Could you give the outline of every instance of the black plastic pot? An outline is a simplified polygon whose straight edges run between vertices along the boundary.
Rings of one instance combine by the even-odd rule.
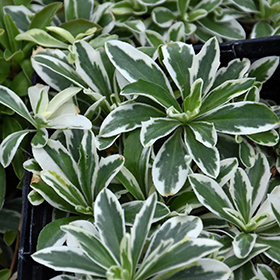
[[[18,280],[47,280],[55,276],[56,272],[34,262],[31,256],[36,250],[37,239],[40,232],[45,225],[51,221],[51,207],[46,203],[36,207],[34,207],[27,201],[27,196],[30,191],[29,183],[31,179],[31,175],[26,171],[24,186],[23,187],[23,212],[20,244],[18,260]],[[226,65],[231,60],[237,58],[248,58],[252,61],[264,57],[273,55],[280,56],[280,36],[276,36],[274,37],[270,37],[250,40],[234,41],[220,44],[221,56],[221,61],[222,65]],[[269,81],[264,84],[262,92],[262,98],[274,100],[278,104],[280,104],[280,85],[279,81],[280,75],[280,66],[279,66]],[[194,46],[196,53],[201,49],[202,45],[198,45]],[[34,81],[35,85],[38,81]]]

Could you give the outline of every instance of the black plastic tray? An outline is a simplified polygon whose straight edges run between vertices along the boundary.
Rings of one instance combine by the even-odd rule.
[[[29,185],[31,178],[31,174],[26,171],[25,180],[22,192],[23,194],[23,212],[18,259],[18,280],[47,280],[55,276],[58,273],[33,261],[31,256],[36,250],[37,239],[39,234],[43,227],[51,221],[51,217],[52,207],[45,203],[34,208],[27,200],[27,196],[30,191]],[[271,37],[228,42],[220,44],[221,56],[221,62],[224,66],[231,60],[237,58],[248,58],[252,61],[264,57],[273,55],[280,56],[280,36],[274,36],[276,37]],[[262,92],[262,98],[274,100],[278,105],[280,102],[280,85],[279,81],[280,73],[280,68],[279,66],[269,81],[265,83]],[[194,48],[197,53],[201,49],[202,45],[195,45]],[[35,77],[33,85],[40,80]]]

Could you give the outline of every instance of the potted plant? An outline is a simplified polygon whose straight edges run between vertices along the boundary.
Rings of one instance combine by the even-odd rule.
[[[224,3],[186,1],[181,5],[169,1],[137,2],[100,3],[94,6],[91,0],[87,5],[89,14],[65,0],[65,23],[45,29],[31,29],[16,36],[16,40],[27,41],[41,45],[31,56],[31,65],[46,85],[37,84],[28,88],[25,104],[13,90],[1,85],[0,103],[30,123],[29,129],[18,129],[3,140],[0,149],[0,159],[3,167],[9,166],[26,135],[30,133],[32,157],[23,163],[25,169],[33,174],[28,200],[34,205],[34,212],[45,201],[53,207],[53,221],[42,229],[37,243],[37,252],[32,255],[34,261],[64,273],[51,279],[194,279],[190,277],[220,279],[277,279],[274,270],[279,265],[279,197],[278,176],[270,173],[271,167],[278,171],[279,109],[270,101],[264,101],[260,96],[262,89],[279,66],[278,56],[269,56],[254,60],[236,58],[221,65],[219,40],[232,39],[223,33],[217,34],[217,21],[222,20],[242,33],[240,25],[235,18],[244,14],[247,8],[236,1]],[[255,9],[263,7],[254,5],[249,7],[255,21],[267,12],[268,6],[260,13]],[[271,11],[269,24],[276,30],[273,12],[278,3],[269,3]],[[196,52],[192,43],[195,38],[205,39],[204,45]],[[176,23],[163,22],[164,15],[176,15]],[[254,25],[253,34],[259,34],[261,22]],[[77,31],[72,21],[82,23],[83,28]],[[224,16],[231,14],[231,21],[219,18],[222,10]],[[93,18],[96,25],[86,28]],[[147,18],[143,29],[142,15]],[[79,21],[80,16],[86,17],[88,21]]]

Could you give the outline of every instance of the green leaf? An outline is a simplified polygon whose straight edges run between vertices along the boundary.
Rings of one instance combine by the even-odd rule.
[[[248,223],[250,219],[251,215],[251,200],[253,189],[251,185],[250,181],[244,170],[240,168],[236,168],[238,169],[236,170],[233,178],[230,182],[230,192],[233,199],[234,205],[235,203],[236,208],[242,216],[245,222]]]
[[[4,233],[7,231],[17,231],[19,226],[20,218],[20,213],[16,211],[3,208],[3,209],[0,210],[0,217],[1,221],[0,228],[0,233]],[[8,219],[6,218],[9,217]]]
[[[214,16],[211,14],[207,15],[209,16],[203,18],[198,21],[203,27],[205,29],[210,32],[210,33],[215,35],[220,36],[229,40],[241,40],[245,39],[245,32],[242,26],[234,19],[222,22],[222,23],[215,20]]]
[[[117,135],[121,133],[131,131],[141,126],[141,122],[147,121],[152,117],[163,117],[166,115],[157,109],[151,106],[139,103],[135,103],[131,104],[126,104],[118,107],[109,114],[105,119],[101,125],[100,129],[99,136],[104,137],[109,137]]]
[[[3,280],[8,280],[10,278],[11,274],[11,273],[10,269],[1,269],[0,272],[0,279]]]
[[[105,277],[106,270],[105,270],[92,261],[89,257],[87,257],[81,249],[73,247],[63,246],[59,246],[55,247],[51,247],[40,250],[33,254],[32,257],[36,262],[57,270],[70,272],[84,274],[89,274],[98,277]],[[71,256],[69,259],[69,255]]]
[[[180,105],[179,104],[172,94],[159,85],[155,83],[139,79],[138,81],[129,84],[124,87],[121,92],[121,95],[128,96],[138,95],[147,97],[153,100],[165,108],[168,108],[172,106],[179,111],[181,111]]]
[[[164,43],[164,39],[162,35],[157,32],[153,30],[146,30],[145,33],[147,40],[150,44],[152,46],[157,48],[158,47]],[[151,57],[153,57],[152,55]]]
[[[122,204],[122,208],[124,209],[125,217],[125,221],[126,225],[132,226],[135,220],[135,217],[137,213],[139,213],[145,201],[141,200],[132,200],[134,201],[127,202]],[[169,209],[165,204],[161,202],[157,202],[156,207],[152,221],[152,223],[155,223],[163,219],[170,214],[170,210]]]
[[[132,46],[130,44],[114,40],[105,43],[105,49],[108,56],[111,61],[118,71],[130,82],[134,82],[141,79],[157,84],[162,87],[168,92],[173,93],[172,89],[167,78],[159,66],[155,63],[153,59],[143,53]]]
[[[16,40],[21,41],[19,40],[24,40],[32,42],[40,45],[44,47],[51,48],[55,48],[68,49],[68,44],[66,44],[58,40],[50,35],[45,31],[41,29],[35,28],[29,30],[24,33],[20,34],[16,36]]]
[[[271,57],[266,57],[259,59],[252,64],[249,70],[249,77],[256,77],[256,81],[263,83],[267,81],[273,74],[277,68],[279,64],[279,57],[277,56],[269,56]]]
[[[45,201],[43,197],[35,190],[31,190],[28,195],[27,197],[29,202],[34,206],[36,206],[40,205]]]
[[[220,163],[220,172],[217,178],[216,179],[217,182],[222,186],[230,180],[233,176],[238,166],[238,163],[237,158],[226,158],[228,159],[221,160]]]
[[[203,114],[220,106],[241,95],[250,89],[254,84],[255,79],[241,78],[243,79],[233,80],[229,80],[225,82],[208,93],[206,97],[203,100],[200,110],[199,114]]]
[[[257,236],[256,234],[250,234],[242,232],[236,236],[235,237],[233,241],[233,248],[236,256],[241,259],[247,257],[253,248],[255,244]]]
[[[151,15],[153,20],[156,24],[162,28],[167,28],[171,26],[173,22],[176,18],[175,14],[170,10],[168,8],[162,7],[157,7],[153,9]]]
[[[278,263],[280,262],[280,238],[279,236],[271,237],[260,237],[260,235],[257,239],[257,242],[263,245],[266,245],[271,246],[263,253],[270,259]]]
[[[180,0],[182,1],[177,1],[178,10],[180,11],[181,18],[183,18],[188,8],[190,1],[191,0]]]
[[[144,195],[147,196],[149,191],[148,184],[148,179],[149,163],[151,151],[151,147],[143,147],[140,141],[140,131],[139,129],[129,133],[129,135],[126,140],[124,148],[125,166],[133,175],[138,183]]]
[[[220,157],[218,151],[216,147],[207,147],[196,139],[196,135],[194,133],[191,128],[186,126],[185,129],[185,133],[184,137],[188,152],[191,156],[192,158],[198,166],[202,171],[203,172],[209,176],[216,178],[218,176],[220,167]]]
[[[256,5],[253,0],[231,0],[231,2],[232,2],[236,5],[241,9],[246,12],[250,13],[254,13],[259,12],[258,7],[257,9]]]
[[[112,155],[105,158],[101,158],[99,165],[99,169],[98,169],[94,192],[95,196],[95,197],[100,193],[102,189],[106,188],[119,171],[121,170],[124,164],[125,158],[121,155],[119,155],[115,154],[117,155]]]
[[[73,237],[86,256],[87,256],[96,264],[100,267],[107,270],[112,266],[119,264],[116,260],[112,255],[109,249],[93,234],[86,229],[80,228],[70,224],[71,225],[62,225],[61,229],[68,234]]]
[[[204,18],[208,14],[206,10],[204,9],[196,9],[194,10],[189,13],[185,15],[185,20],[188,22],[192,22],[200,20],[198,19]]]
[[[259,275],[264,277],[265,279],[270,280],[277,280],[277,277],[275,273],[272,268],[265,264],[257,264],[257,270]]]
[[[279,226],[280,224],[280,206],[279,208],[280,197],[278,195],[274,194],[268,194],[268,199],[270,203],[272,211],[275,217],[278,224]]]
[[[215,78],[216,72],[219,66],[220,62],[219,58],[220,54],[219,47],[217,39],[214,37],[207,41],[203,46],[200,52],[194,57],[192,65],[190,69],[190,80],[193,84],[197,79],[201,78],[203,82],[202,95],[203,97],[207,92],[211,88]]]
[[[255,161],[255,152],[253,147],[247,140],[243,138],[241,143],[239,145],[239,153],[241,162],[248,168],[250,168],[254,165]]]
[[[38,28],[41,29],[45,29],[46,27],[51,25],[51,22],[56,13],[61,6],[63,4],[59,3],[52,3],[46,6],[38,12],[36,13],[31,22],[28,29]]]
[[[93,91],[101,94],[106,96],[107,100],[110,101],[110,96],[112,92],[109,78],[103,63],[100,51],[93,49],[90,44],[84,41],[79,41],[74,44],[73,49],[76,58],[75,61],[76,71]]]
[[[152,176],[154,184],[159,193],[164,196],[169,196],[173,195],[179,191],[183,186],[187,178],[189,166],[189,157],[187,157],[186,148],[182,140],[181,134],[182,130],[178,128],[173,134],[162,146],[158,152],[154,161],[152,169]]]
[[[5,167],[6,168],[11,162],[13,159],[15,155],[17,150],[23,139],[29,132],[28,130],[21,130],[23,131],[18,131],[11,134],[5,138],[2,142],[0,146],[0,161],[4,168]]]
[[[153,145],[157,140],[164,137],[168,135],[182,124],[177,120],[166,118],[151,118],[150,120],[143,122],[142,121],[142,126],[141,130],[140,139],[143,146],[146,147]]]
[[[90,20],[93,13],[94,4],[94,0],[89,0],[83,1],[83,3],[80,2],[82,1],[74,0],[66,0],[64,6],[66,21],[69,21],[81,18]]]
[[[139,3],[144,5],[149,6],[159,5],[165,2],[165,0],[137,0]]]
[[[175,23],[171,25],[167,32],[167,41],[170,42],[179,42],[177,41],[184,42],[185,40],[185,27],[183,22],[178,21],[178,22]]]
[[[95,202],[94,207],[94,213],[95,223],[99,230],[101,240],[108,248],[112,253],[116,259],[120,262],[120,245],[123,238],[125,234],[125,227],[124,212],[115,195],[110,191],[104,188],[98,195]]]
[[[268,131],[254,134],[248,135],[248,138],[260,145],[267,146],[275,146],[279,141],[279,135],[275,129]]]
[[[238,135],[243,134],[252,134],[267,131],[273,129],[278,122],[277,118],[269,108],[263,104],[251,102],[247,102],[238,102],[231,104],[224,105],[219,108],[198,118],[201,120],[213,123],[217,131],[225,133]]]
[[[2,208],[3,207],[6,191],[6,179],[4,167],[1,164],[0,166],[0,179],[2,183],[0,185],[0,212]]]
[[[156,193],[153,193],[143,204],[142,208],[138,214],[136,214],[134,223],[131,229],[131,241],[132,265],[134,272],[136,269],[143,249],[151,227],[152,221],[155,211],[157,199]]]
[[[132,194],[134,198],[140,200],[144,200],[145,198],[145,197],[136,179],[132,173],[124,166],[123,166],[116,176],[116,177],[128,191]]]
[[[220,5],[222,1],[220,0],[201,0],[203,1],[199,1],[199,3],[195,6],[194,10],[199,9],[203,9],[207,11],[209,13],[213,11],[214,9]]]

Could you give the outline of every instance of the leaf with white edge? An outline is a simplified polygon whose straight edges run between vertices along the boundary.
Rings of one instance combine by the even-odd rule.
[[[255,163],[253,167],[249,169],[247,173],[250,181],[253,188],[252,195],[252,214],[254,213],[265,196],[267,192],[268,187],[268,183],[270,179],[271,175],[270,170],[270,166],[266,157],[263,153],[257,153]]]
[[[190,127],[186,126],[185,129],[184,137],[185,143],[187,147],[188,152],[192,158],[198,166],[202,171],[203,172],[209,176],[216,178],[218,176],[220,167],[220,158],[219,153],[216,147],[207,147],[196,139],[196,137],[194,133]]]
[[[29,202],[34,206],[36,206],[40,205],[45,201],[43,197],[36,191],[35,190],[31,190],[28,195],[27,197]]]
[[[258,275],[263,277],[267,280],[277,280],[277,277],[275,273],[271,267],[267,265],[263,264],[257,264],[257,267]]]
[[[78,278],[74,276],[66,275],[61,275],[54,277],[49,280],[87,280],[84,278]]]
[[[83,81],[74,68],[67,60],[67,56],[60,50],[43,50],[39,48],[33,55],[31,59],[32,65],[38,74],[47,82],[52,82],[47,84],[49,84],[59,91],[65,89],[66,84],[68,88],[72,83],[79,87],[84,88],[88,88],[87,84]],[[62,85],[59,84],[62,82]]]
[[[145,197],[136,179],[130,171],[124,166],[123,166],[116,176],[116,177],[122,184],[133,196],[135,198],[139,200],[144,200],[145,198]]]
[[[263,21],[257,21],[259,22],[255,23],[252,29],[252,31],[250,35],[250,38],[253,39],[257,38],[268,37],[273,35],[274,31],[273,27],[268,23]]]
[[[280,196],[275,194],[268,194],[268,199],[270,203],[272,211],[275,217],[278,224],[280,225]]]
[[[122,208],[115,195],[110,191],[104,188],[98,195],[95,202],[94,207],[94,213],[95,223],[99,230],[101,240],[108,248],[112,253],[116,259],[120,262],[120,245],[123,238],[125,234],[125,225],[124,212]]]
[[[49,139],[47,144],[42,148],[34,148],[32,151],[35,159],[43,170],[49,170],[54,171],[59,174],[67,178],[74,186],[79,187],[78,173],[78,169],[77,164],[72,157],[66,148],[58,141],[53,140]]]
[[[236,5],[241,9],[246,12],[250,13],[254,13],[259,12],[259,11],[254,1],[252,0],[231,0],[231,2],[232,2]]]
[[[221,160],[220,163],[220,172],[217,178],[216,179],[217,182],[222,186],[232,178],[238,166],[238,162],[237,158],[226,158],[228,159]]]
[[[165,114],[161,111],[151,106],[139,103],[135,103],[133,104],[126,104],[118,107],[110,113],[107,116],[101,125],[100,129],[99,136],[104,137],[108,137],[115,136],[122,133],[126,132],[131,131],[141,126],[141,122],[146,121],[153,117],[165,117]]]
[[[70,247],[64,246],[51,247],[43,249],[38,251],[32,255],[33,260],[39,263],[49,267],[57,271],[64,271],[76,273],[87,274],[98,277],[105,277],[106,270],[105,270],[92,261],[90,258],[85,255],[83,251],[79,248]]]
[[[214,83],[212,89],[213,89],[219,86],[225,82],[229,80],[242,79],[248,71],[250,67],[251,64],[249,59],[245,58],[241,60],[239,59],[234,59],[230,61],[226,67],[221,67],[217,72]]]
[[[198,2],[200,3],[194,7],[194,11],[196,9],[203,9],[207,11],[209,13],[211,12],[217,7],[221,4],[222,0],[203,0]]]
[[[242,79],[233,80],[229,80],[227,81],[215,88],[207,94],[203,100],[201,105],[199,114],[203,114],[214,109],[219,107],[220,106],[241,95],[250,89],[254,84],[255,79],[242,78]]]
[[[107,187],[112,180],[122,168],[124,164],[125,158],[121,155],[119,155],[115,154],[117,155],[112,155],[105,158],[101,158],[100,162],[99,163],[99,167],[95,183],[94,194],[95,197],[99,194],[101,190]]]
[[[87,134],[87,131],[83,131],[79,129],[73,129],[71,130],[63,130],[63,134],[65,138],[66,142],[66,146],[71,155],[76,162],[78,162],[80,157],[80,153],[79,149],[81,145],[82,140],[85,134]],[[94,150],[92,150],[92,153],[94,153]]]
[[[112,92],[109,78],[103,63],[100,51],[96,50],[88,43],[84,41],[79,41],[74,44],[73,49],[74,54],[75,52],[75,61],[76,71],[93,91],[100,93],[106,97],[109,102],[110,96]]]
[[[260,100],[260,90],[256,85],[254,86],[245,94],[244,101],[248,101],[259,102]]]
[[[167,28],[171,26],[173,22],[176,18],[176,15],[170,9],[163,7],[157,7],[153,9],[151,15],[154,22],[155,23],[160,27],[163,28]]]
[[[143,269],[139,269],[136,275],[136,279],[139,280],[147,279],[153,275],[166,272],[176,268],[186,266],[199,260],[203,257],[216,251],[222,246],[221,243],[217,242],[217,241],[204,238],[190,239],[187,237],[170,248],[170,249],[155,260],[155,263],[151,262],[150,266],[147,264]],[[185,253],[188,252],[188,254]]]
[[[244,30],[240,23],[237,20],[233,19],[227,21],[221,22],[215,20],[214,15],[210,14],[208,16],[203,18],[198,21],[203,27],[205,29],[210,32],[210,33],[229,40],[241,40],[245,39],[246,35]]]
[[[6,192],[6,177],[4,168],[1,164],[0,167],[0,179],[2,183],[0,186],[0,212],[2,208],[4,203]]]
[[[219,58],[220,54],[219,45],[217,40],[214,36],[213,38],[207,41],[203,46],[200,52],[194,57],[192,66],[189,71],[190,73],[190,78],[191,84],[196,80],[200,78],[203,80],[202,96],[204,96],[212,86],[214,81],[216,72],[220,64],[220,60]]]
[[[263,237],[260,236],[257,238],[257,242],[263,245],[267,245],[270,246],[264,253],[268,258],[277,263],[279,263],[280,261],[280,238],[279,236],[271,237]]]
[[[145,33],[147,41],[149,42],[152,47],[156,47],[156,48],[163,44],[164,44],[164,39],[162,35],[157,32],[153,30],[146,30]],[[143,50],[142,48],[141,50]],[[152,55],[151,57],[153,57]]]
[[[132,200],[134,201],[127,202],[122,204],[122,208],[124,209],[125,215],[125,219],[126,225],[132,226],[135,220],[135,217],[137,213],[139,213],[144,203],[144,201],[136,200]],[[155,223],[163,219],[169,215],[170,214],[170,210],[169,209],[165,204],[161,202],[157,202],[154,214],[152,221],[152,223]]]
[[[232,272],[228,266],[217,260],[213,259],[202,259],[197,261],[189,267],[182,270],[182,268],[178,269],[180,271],[170,277],[165,278],[165,274],[163,279],[172,280],[205,280],[203,279],[212,280],[228,280]],[[156,279],[162,279],[160,274],[160,276],[152,279],[158,280]],[[167,272],[166,275],[167,276],[173,272],[171,271],[171,273]]]
[[[48,139],[48,131],[44,128],[42,128],[38,130],[33,138],[32,137],[31,143],[32,147],[36,148],[40,148],[44,147],[47,143]]]
[[[157,196],[156,193],[154,193],[144,202],[142,207],[138,214],[136,214],[135,219],[135,220],[131,229],[131,244],[132,262],[133,270],[135,271],[137,267],[143,249],[150,230],[156,207],[157,200]]]
[[[237,257],[241,259],[247,257],[253,248],[255,244],[257,236],[256,234],[250,234],[242,232],[234,238],[233,242],[233,246],[234,252]]]
[[[190,94],[184,99],[183,107],[184,105],[184,112],[191,118],[199,114],[202,103],[201,101],[202,99],[202,92],[203,82],[201,78],[198,78],[192,85],[190,90]]]
[[[87,207],[88,205],[83,195],[76,186],[73,185],[68,179],[63,176],[60,175],[53,171],[45,170],[40,174],[43,181],[49,185],[50,187],[54,189],[54,191],[66,201],[74,206],[80,206]]]
[[[167,109],[168,108],[172,106],[178,110],[179,111],[181,111],[181,108],[179,104],[173,95],[158,84],[140,79],[139,80],[133,83],[131,83],[125,86],[122,90],[120,94],[125,96],[129,96],[138,95],[147,97],[153,100],[162,106]]]
[[[48,125],[46,125],[47,128],[58,129],[82,129],[87,130],[92,128],[92,124],[90,120],[87,118],[81,115],[71,114],[64,114],[62,115],[57,117],[49,120]]]
[[[103,268],[107,270],[112,266],[118,264],[117,260],[113,257],[110,251],[95,235],[88,231],[84,229],[77,227],[73,225],[62,225],[61,229],[75,239],[79,246],[86,256],[88,256],[94,263]]]
[[[189,125],[195,136],[195,139],[201,143],[205,146],[209,148],[213,147],[216,145],[217,141],[217,134],[214,126],[212,123],[202,122],[191,122]]]
[[[255,134],[248,135],[248,138],[260,145],[271,147],[276,145],[279,141],[279,135],[275,129],[268,131]]]
[[[187,178],[189,168],[187,160],[186,157],[187,155],[186,148],[182,140],[181,133],[182,133],[181,129],[177,129],[174,133],[163,145],[158,152],[154,161],[152,169],[152,176],[154,184],[159,193],[164,196],[169,196],[173,195],[179,191],[183,186]]]
[[[149,192],[149,162],[151,154],[152,147],[143,147],[140,141],[140,129],[134,131],[129,133],[129,135],[126,139],[123,154],[125,158],[125,167],[133,174],[141,189],[144,195],[147,196]]]
[[[255,245],[247,257],[241,259],[236,257],[233,251],[233,250],[228,254],[226,256],[224,262],[227,266],[229,266],[232,271],[236,270],[237,269],[252,259],[256,256],[266,251],[269,247],[268,245],[261,244],[255,243]]]
[[[62,246],[66,240],[66,233],[61,230],[60,226],[64,225],[68,225],[71,222],[82,219],[78,216],[74,216],[72,217],[67,217],[56,220],[50,223],[43,228],[39,235],[36,249],[37,251],[48,247],[55,246]]]
[[[165,2],[167,0],[136,0],[141,4],[142,4],[146,6],[150,6],[159,5]]]
[[[38,84],[34,86],[28,88],[28,95],[31,105],[32,109],[34,114],[41,114],[41,113],[46,111],[49,101],[48,94],[49,88],[50,87]]]
[[[236,208],[242,216],[245,222],[248,223],[250,219],[251,215],[251,205],[252,201],[251,200],[253,189],[253,188],[247,175],[243,169],[239,168],[237,168],[233,178],[230,182],[230,187],[229,189],[234,203],[236,207]]]
[[[200,234],[203,228],[202,222],[200,218],[193,216],[176,216],[178,217],[173,217],[164,222],[161,226],[155,233],[149,246],[147,250],[146,255],[147,256],[153,251],[160,245],[162,241],[166,241],[171,238],[173,238],[173,245],[179,243],[188,238],[191,239],[197,239]]]
[[[239,154],[241,162],[248,168],[250,168],[254,165],[255,161],[255,152],[253,147],[244,137],[239,145]]]
[[[37,175],[33,175],[33,177],[30,185],[32,189],[39,193],[41,197],[42,197],[51,205],[55,208],[60,209],[60,210],[72,213],[77,213],[74,206],[70,204],[61,197],[48,185],[39,177]],[[32,203],[32,200],[28,202]]]
[[[201,174],[189,174],[189,180],[193,189],[196,194],[199,201],[208,209],[213,213],[227,220],[235,223],[231,216],[227,214],[224,210],[224,208],[234,209],[232,204],[220,185],[212,179]]]
[[[15,93],[11,90],[3,86],[0,86],[0,103],[7,107],[11,109],[24,118],[28,121],[35,127],[36,127],[36,124],[34,120],[30,114],[27,108],[24,103],[16,93]]]
[[[268,56],[270,57],[265,57],[258,60],[254,62],[251,66],[249,70],[249,77],[256,77],[256,81],[263,83],[265,82],[272,76],[279,64],[279,57],[277,56]]]
[[[259,103],[249,102],[241,102],[243,101],[232,104],[227,104],[222,106],[217,109],[205,114],[197,119],[213,123],[217,131],[219,132],[237,135],[248,134],[253,134],[270,130],[276,127],[279,122],[277,117],[266,105]]]
[[[81,19],[79,18],[90,20],[93,13],[94,4],[94,0],[87,0],[82,3],[80,1],[76,0],[65,0],[64,7],[65,14],[66,18],[65,20],[66,22],[77,19]]]
[[[24,131],[18,131],[11,134],[6,137],[2,142],[0,146],[0,161],[4,168],[5,167],[6,168],[11,162],[13,159],[23,139],[30,131],[26,130],[22,130]]]
[[[171,26],[168,30],[166,34],[167,42],[172,42],[170,41],[177,42],[184,42],[185,40],[185,27],[183,22],[179,21],[175,23],[171,25]]]
[[[16,36],[16,40],[21,41],[19,40],[24,40],[32,42],[44,47],[51,48],[55,48],[68,49],[68,44],[66,44],[48,34],[46,31],[40,29],[34,28]]]
[[[47,30],[51,32],[55,33],[62,37],[63,39],[67,40],[70,44],[74,44],[75,40],[75,39],[71,33],[67,30],[63,28],[55,26],[50,26],[46,27]]]
[[[85,131],[80,143],[79,153],[80,155],[78,163],[79,173],[79,182],[86,200],[89,205],[92,203],[94,195],[94,187],[97,174],[98,170],[99,158],[96,150],[95,141],[94,135],[92,131],[88,130],[89,131]],[[79,146],[74,147],[77,149]]]
[[[99,135],[97,136],[96,137],[96,146],[99,151],[105,150],[106,149],[113,145],[116,140],[120,135],[118,135],[111,137],[105,138],[99,136]]]
[[[164,88],[168,92],[173,93],[172,89],[168,80],[164,73],[159,66],[155,63],[153,59],[146,55],[129,44],[119,41],[113,40],[105,43],[105,49],[108,56],[111,61],[118,71],[130,82],[134,82],[141,79],[155,83],[159,85]]]
[[[183,124],[177,120],[166,118],[151,118],[150,120],[142,122],[142,126],[141,130],[140,139],[143,146],[146,147],[153,145],[157,140],[164,137],[168,135],[177,128]]]

